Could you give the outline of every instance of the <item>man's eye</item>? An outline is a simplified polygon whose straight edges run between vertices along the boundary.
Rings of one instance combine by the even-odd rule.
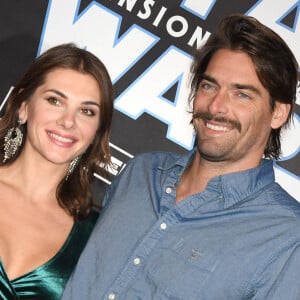
[[[238,95],[239,97],[245,100],[251,99],[251,98],[248,94],[241,92],[239,92]]]
[[[200,89],[205,90],[210,90],[214,89],[214,86],[211,84],[207,82],[201,82],[199,86]]]

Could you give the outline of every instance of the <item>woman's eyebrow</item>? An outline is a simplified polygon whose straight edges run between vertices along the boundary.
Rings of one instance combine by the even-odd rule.
[[[52,92],[65,99],[68,99],[68,97],[63,93],[55,89],[49,89],[44,92]],[[87,101],[83,101],[82,104],[85,105],[94,105],[99,107],[100,109],[100,104],[94,101],[88,100]]]
[[[67,98],[67,96],[63,93],[55,89],[48,89],[44,92],[52,92],[62,97],[63,98]]]
[[[82,102],[82,104],[87,105],[94,105],[99,107],[100,109],[100,104],[96,102],[92,101],[86,101]]]

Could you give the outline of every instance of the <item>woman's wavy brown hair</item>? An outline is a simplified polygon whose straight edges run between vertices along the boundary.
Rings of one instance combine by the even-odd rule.
[[[15,156],[3,163],[4,153],[4,138],[7,132],[10,128],[18,126],[18,112],[22,102],[29,100],[39,86],[41,86],[45,81],[47,74],[57,68],[64,68],[74,70],[84,74],[92,75],[98,83],[101,94],[101,106],[99,120],[99,125],[93,142],[82,156],[74,171],[67,178],[63,178],[59,184],[56,193],[59,204],[65,209],[76,219],[81,220],[88,216],[92,208],[97,205],[93,200],[91,188],[91,182],[95,173],[107,178],[108,174],[107,170],[111,163],[110,156],[109,140],[113,111],[113,90],[111,80],[108,72],[104,64],[95,55],[88,51],[80,48],[70,43],[53,47],[46,51],[33,62],[28,69],[15,86],[10,95],[5,106],[5,110],[0,122],[0,165],[8,165],[14,162],[18,157],[22,151],[24,144],[18,149]],[[23,140],[26,140],[27,133],[26,126],[22,124],[21,129],[24,135]]]

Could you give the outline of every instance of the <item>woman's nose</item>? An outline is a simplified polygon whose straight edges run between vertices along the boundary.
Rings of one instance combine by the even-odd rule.
[[[73,128],[75,125],[76,124],[75,119],[74,113],[70,112],[64,112],[57,120],[57,124],[64,127],[64,128],[69,129]]]

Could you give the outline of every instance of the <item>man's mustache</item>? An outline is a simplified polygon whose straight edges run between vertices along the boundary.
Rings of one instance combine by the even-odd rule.
[[[211,120],[222,123],[228,124],[232,126],[234,128],[241,132],[241,123],[235,120],[234,120],[219,116],[215,116],[212,114],[208,112],[202,112],[198,111],[193,113],[193,120],[196,119]]]

